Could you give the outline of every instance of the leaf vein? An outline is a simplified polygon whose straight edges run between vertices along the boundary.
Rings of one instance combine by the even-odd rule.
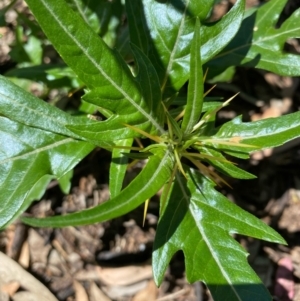
[[[96,68],[108,82],[128,100],[132,106],[139,110],[139,111],[146,119],[150,121],[155,128],[161,133],[164,133],[164,130],[154,118],[149,114],[140,106],[136,103],[134,99],[119,85],[112,79],[96,61],[92,55],[90,55],[89,51],[89,47],[82,45],[80,41],[76,38],[76,35],[72,35],[67,29],[66,27],[58,17],[52,10],[50,6],[43,0],[41,0],[42,3],[62,29],[73,41],[78,47],[86,57]]]

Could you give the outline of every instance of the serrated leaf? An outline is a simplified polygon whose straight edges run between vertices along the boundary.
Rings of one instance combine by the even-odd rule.
[[[284,45],[289,39],[296,38],[300,38],[300,26],[299,22],[300,14],[300,9],[298,9],[279,27],[276,26],[280,15],[288,0],[270,0],[245,18],[238,33],[228,46],[219,54],[218,54],[214,60],[210,61],[208,65],[211,69],[216,68],[221,71],[230,66],[246,65],[267,70],[285,76],[296,76],[300,74],[300,56],[295,54],[287,53],[284,50]]]
[[[188,88],[187,101],[181,127],[186,134],[190,134],[192,132],[193,128],[199,120],[202,111],[203,101],[203,76],[201,58],[201,54],[199,50],[201,49],[200,24],[199,20],[197,17],[195,28],[194,35],[191,47],[190,70],[190,75]]]
[[[152,127],[159,132],[164,132],[160,124],[147,108],[138,84],[126,64],[116,51],[111,50],[83,20],[80,16],[76,13],[62,0],[28,0],[27,3],[47,36],[64,60],[74,71],[86,86],[91,90],[96,89],[102,99],[112,99],[119,100],[126,99],[129,108],[137,111],[136,118],[140,122],[148,123],[148,127]],[[122,127],[121,123],[114,119],[113,124],[119,127],[120,133]],[[84,136],[85,130],[80,134]],[[127,133],[126,128],[123,132]]]
[[[154,243],[153,262],[154,279],[157,284],[161,283],[168,264],[172,257],[178,250],[182,250],[185,257],[186,275],[189,282],[202,281],[210,288],[214,300],[246,301],[261,300],[271,300],[271,297],[259,278],[246,262],[247,253],[230,235],[236,233],[274,242],[285,243],[282,237],[264,223],[235,205],[214,189],[212,182],[196,171],[190,170],[187,174],[188,182],[181,176],[176,177],[168,202],[160,218]],[[249,291],[250,283],[256,288]]]
[[[247,122],[243,123],[240,116],[224,124],[219,130],[216,135],[213,136],[212,142],[216,141],[220,148],[230,151],[235,151],[243,153],[248,153],[257,150],[279,146],[287,142],[300,136],[300,112],[296,112],[290,114],[274,118],[270,118],[252,122]],[[222,141],[227,141],[232,144],[222,144]],[[254,146],[252,147],[243,147],[243,144]]]
[[[2,188],[0,216],[0,227],[4,226],[16,217],[31,190],[42,177],[49,175],[58,178],[62,176],[71,169],[95,147],[85,141],[80,141],[47,131],[27,126],[10,120],[4,117],[0,117],[0,136],[1,141],[5,141],[2,146],[0,154],[0,184]]]
[[[61,227],[73,225],[85,225],[105,221],[127,213],[135,208],[151,197],[163,186],[170,176],[173,163],[168,150],[164,152],[158,151],[155,155],[151,156],[147,164],[134,180],[119,194],[114,198],[95,207],[68,215],[52,217],[42,219],[26,218],[21,219],[26,223],[40,227]]]

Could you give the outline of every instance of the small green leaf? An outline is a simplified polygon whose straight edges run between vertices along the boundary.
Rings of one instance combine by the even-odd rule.
[[[71,184],[71,180],[73,176],[73,170],[69,170],[68,172],[61,176],[58,180],[60,189],[61,189],[63,193],[68,194],[70,192]]]
[[[22,218],[23,222],[30,225],[40,227],[59,227],[81,225],[85,225],[105,221],[127,213],[135,208],[151,197],[163,186],[170,176],[173,163],[169,151],[161,152],[161,151],[150,157],[149,162],[132,182],[119,194],[114,198],[93,208],[70,214],[63,216],[58,216],[41,219],[29,218]]]
[[[212,137],[212,141],[216,140],[220,142],[225,141],[231,141],[234,145],[222,145],[222,148],[231,151],[236,151],[244,153],[248,153],[257,150],[279,146],[287,142],[300,136],[300,112],[296,112],[290,114],[274,118],[270,118],[252,122],[243,123],[240,116],[224,124],[219,130],[216,135]],[[242,144],[253,145],[252,150],[251,148],[243,147]]]
[[[119,194],[122,189],[124,177],[126,172],[128,160],[128,157],[123,154],[126,153],[130,152],[130,149],[114,148],[112,154],[112,160],[110,165],[109,176],[109,183],[110,197],[113,198]],[[121,140],[116,143],[116,145],[120,147],[123,146],[129,147],[133,144],[133,139],[127,139],[125,140]]]
[[[153,261],[153,267],[154,279],[157,284],[161,283],[168,264],[172,257],[178,250],[182,250],[185,257],[186,275],[189,282],[202,281],[207,285],[210,290],[214,300],[246,301],[261,300],[273,300],[259,278],[250,267],[246,260],[247,252],[232,238],[231,234],[236,233],[279,243],[285,243],[282,237],[264,223],[231,202],[213,188],[212,182],[196,171],[190,170],[187,174],[188,182],[181,176],[177,175],[166,206],[161,215],[154,244]]]
[[[300,14],[300,9],[298,9],[279,27],[276,26],[280,15],[288,0],[272,0],[263,5],[246,16],[238,33],[228,46],[208,64],[210,69],[216,69],[221,71],[231,66],[245,65],[263,69],[285,76],[296,76],[300,74],[300,56],[296,54],[286,53],[284,50],[284,45],[289,39],[296,38],[300,38],[300,26],[299,22]]]
[[[41,64],[42,60],[43,49],[42,48],[42,44],[41,40],[33,36],[30,36],[28,39],[27,43],[24,45],[24,49],[28,55],[32,64],[37,65]]]
[[[218,151],[205,147],[200,147],[202,148],[197,148],[200,152],[200,154],[204,154],[215,157],[217,159],[216,160],[210,159],[206,159],[207,161],[219,171],[224,174],[231,177],[239,179],[253,179],[257,177],[239,168],[233,164],[228,162],[220,161],[227,159]]]
[[[214,23],[204,23],[201,27],[201,41],[202,45],[201,50],[201,58],[203,64],[207,62],[211,59],[223,49],[236,35],[241,25],[243,18],[245,6],[245,0],[237,0],[235,4],[226,15],[225,15],[218,21]]]
[[[137,137],[138,135],[135,131],[124,127],[124,124],[135,124],[135,127],[148,131],[161,134],[165,132],[162,126],[164,118],[163,114],[164,112],[161,103],[161,93],[157,75],[155,70],[149,60],[136,46],[132,44],[132,50],[134,54],[136,62],[136,68],[138,73],[135,80],[142,94],[142,98],[139,103],[133,105],[127,98],[120,98],[117,92],[115,95],[109,88],[100,88],[94,89],[86,94],[83,99],[88,102],[103,108],[108,109],[114,113],[111,117],[104,121],[95,123],[92,125],[87,125],[67,126],[70,130],[96,143],[101,143],[101,141],[114,141],[119,139]],[[155,124],[152,131],[148,125]],[[147,114],[147,119],[144,118]]]
[[[203,99],[203,76],[200,51],[201,46],[200,29],[200,23],[199,19],[197,19],[195,27],[194,37],[192,43],[191,48],[190,71],[190,76],[188,90],[187,99],[187,103],[181,127],[186,134],[190,134],[192,132],[193,128],[199,120],[202,111]]]

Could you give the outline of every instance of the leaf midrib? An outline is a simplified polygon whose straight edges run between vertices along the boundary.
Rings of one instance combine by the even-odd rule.
[[[261,18],[257,21],[257,25],[261,25],[260,24],[265,18],[269,13],[269,12],[273,10],[273,7],[276,7],[277,2],[276,1],[276,0],[274,1],[270,3],[269,2],[269,6],[268,11],[267,9],[263,15],[261,12],[260,17]]]
[[[26,157],[34,155],[39,154],[50,149],[52,149],[61,145],[66,144],[70,142],[77,141],[72,138],[67,138],[51,144],[38,148],[37,148],[32,151],[13,157],[8,158],[0,161],[0,165],[8,162],[12,162],[18,160],[26,158]]]
[[[77,40],[75,35],[71,35],[67,29],[57,16],[54,13],[49,5],[44,0],[40,0],[43,4],[44,6],[62,29],[78,47],[86,57],[110,84],[118,91],[124,96],[124,98],[128,100],[132,106],[134,106],[146,119],[150,121],[155,128],[162,134],[164,133],[164,130],[155,119],[152,115],[148,114],[142,107],[137,104],[134,100],[125,90],[120,87],[122,86],[117,85],[114,81],[102,68],[89,53],[86,49],[90,49],[87,47],[85,47]]]
[[[71,221],[72,225],[81,225],[88,224],[95,221],[96,218],[98,222],[101,222],[113,218],[108,216],[114,213],[114,211],[118,211],[119,208],[128,206],[132,200],[136,198],[152,185],[153,185],[153,182],[157,180],[157,178],[162,170],[167,167],[167,161],[170,160],[170,152],[166,151],[157,168],[154,172],[149,179],[148,183],[139,190],[138,193],[132,195],[132,197],[128,199],[124,202],[120,202],[116,205],[112,206],[112,208],[105,208],[104,213],[103,211],[99,212],[93,212],[99,205],[95,207],[85,210],[87,214],[89,213],[88,217],[81,212],[73,213],[75,214],[79,213],[79,216],[73,217]],[[54,222],[45,220],[45,221],[37,219],[37,220],[33,219],[30,221],[28,221],[28,224],[46,227],[47,226],[53,226]],[[70,220],[69,220],[61,216],[55,222],[55,227],[62,227],[70,225]],[[103,213],[107,217],[103,219]],[[108,201],[108,205],[111,200]]]
[[[231,288],[234,293],[237,297],[238,299],[236,300],[242,301],[242,300],[237,292],[231,282],[230,277],[227,273],[223,268],[222,265],[218,259],[218,256],[215,255],[214,249],[211,245],[200,222],[197,217],[196,215],[195,217],[193,210],[191,210],[190,203],[190,197],[189,199],[187,192],[186,194],[185,188],[182,182],[180,177],[176,177],[179,184],[181,190],[184,196],[184,201],[185,201],[190,213],[192,216],[197,227],[198,228],[201,235],[211,254],[219,268],[222,274],[225,278],[228,284]]]
[[[283,128],[282,130],[274,132],[275,131],[271,132],[261,135],[254,135],[244,136],[240,136],[241,140],[240,141],[242,145],[243,143],[243,141],[253,139],[262,139],[267,137],[271,137],[285,133],[287,131],[292,131],[300,127],[300,121],[299,123],[294,125],[295,126],[288,126]],[[227,140],[237,136],[239,134],[235,133],[233,135],[224,137],[217,136],[213,136],[212,138],[216,138],[216,143],[218,143],[218,141],[227,141]],[[237,145],[238,147],[238,144]]]
[[[88,22],[88,21],[82,8],[80,5],[80,3],[78,3],[78,0],[71,0],[74,2],[77,9],[79,13],[83,19],[85,21],[87,25],[89,25]]]
[[[275,35],[271,35],[266,38],[257,40],[252,43],[247,43],[238,47],[233,48],[228,51],[220,53],[219,55],[215,56],[215,59],[218,59],[225,56],[248,47],[249,47],[250,50],[252,46],[258,46],[260,47],[261,42],[265,42],[281,36],[284,35],[286,35],[286,33],[291,33],[298,30],[300,28],[296,28],[291,30],[279,33]],[[242,56],[243,57],[247,57],[248,52],[247,54]],[[280,30],[279,28],[278,30]],[[279,44],[278,42],[277,44]],[[287,38],[288,40],[288,37]]]
[[[170,155],[168,150],[166,152],[159,165],[155,171],[152,175],[147,184],[140,189],[138,193],[134,195],[121,204],[117,206],[114,206],[106,211],[105,214],[109,214],[111,210],[112,211],[117,211],[118,209],[119,208],[124,206],[124,203],[127,204],[131,203],[131,201],[146,190],[147,190],[149,186],[152,186],[152,182],[156,180],[156,178],[159,174],[164,167],[165,169],[166,163]],[[87,218],[83,217],[82,219],[84,220]],[[79,217],[78,221],[82,220]]]
[[[44,114],[44,112],[37,109],[34,109],[25,105],[24,104],[19,102],[7,95],[0,92],[0,96],[1,96],[4,98],[8,99],[8,101],[15,104],[14,108],[19,107],[20,107],[24,108],[29,111],[33,112],[33,113],[41,116],[41,118],[47,118],[49,121],[49,119],[56,123],[60,124],[64,129],[65,125],[59,118],[54,118],[53,115],[50,115]],[[61,134],[65,131],[62,131],[58,133]],[[75,133],[70,132],[70,135]],[[72,117],[70,116],[68,115],[68,117]],[[70,120],[69,121],[70,123]]]
[[[186,14],[187,10],[190,0],[188,0],[186,3],[185,9],[183,13],[183,14],[178,31],[175,43],[173,48],[171,52],[170,51],[170,56],[169,60],[163,80],[161,88],[161,91],[164,91],[167,81],[168,77],[173,66],[173,64],[175,60],[174,58],[177,51],[177,46],[179,43],[180,38],[183,30],[186,17]]]

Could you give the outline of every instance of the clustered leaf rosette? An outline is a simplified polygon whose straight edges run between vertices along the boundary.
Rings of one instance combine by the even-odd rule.
[[[68,177],[74,166],[97,146],[113,152],[109,173],[110,200],[92,208],[66,215],[41,218],[22,217],[24,223],[39,227],[79,226],[109,220],[127,213],[145,202],[144,221],[149,200],[161,189],[160,214],[153,250],[153,278],[160,285],[172,256],[179,250],[184,252],[187,278],[189,282],[202,281],[208,286],[215,301],[256,300],[272,300],[268,292],[247,262],[247,253],[231,236],[236,233],[278,243],[286,243],[280,235],[257,218],[235,205],[215,189],[215,185],[229,185],[220,174],[240,179],[251,179],[256,177],[241,169],[233,162],[233,158],[247,159],[253,151],[278,146],[300,136],[300,112],[255,122],[242,122],[240,115],[219,127],[215,126],[216,115],[220,109],[229,104],[233,97],[222,103],[208,97],[210,91],[204,92],[205,66],[210,66],[210,73],[215,73],[220,69],[251,62],[262,56],[256,66],[278,72],[274,60],[268,65],[270,58],[279,57],[284,66],[281,73],[289,75],[286,65],[300,65],[299,56],[282,54],[282,47],[287,38],[298,37],[295,22],[299,9],[277,30],[274,26],[286,0],[273,0],[244,16],[245,0],[237,0],[228,13],[215,23],[208,22],[215,1],[182,0],[158,1],[151,0],[127,1],[118,11],[126,10],[128,25],[127,47],[111,48],[98,35],[102,23],[90,25],[82,15],[84,10],[65,0],[26,0],[43,31],[66,63],[86,88],[83,100],[101,113],[104,119],[75,117],[45,103],[21,89],[0,75],[0,136],[9,141],[0,153],[1,184],[4,189],[0,212],[0,226],[4,226],[20,215],[33,200],[41,196],[51,179]],[[124,188],[123,181],[128,167],[141,159],[146,159],[144,169]],[[265,35],[264,24],[272,27]],[[300,69],[291,68],[293,76]],[[245,30],[251,33],[240,39]],[[79,1],[84,8],[86,1]],[[271,39],[273,47],[267,47]],[[131,63],[130,69],[124,58]],[[276,14],[269,8],[276,8]]]

